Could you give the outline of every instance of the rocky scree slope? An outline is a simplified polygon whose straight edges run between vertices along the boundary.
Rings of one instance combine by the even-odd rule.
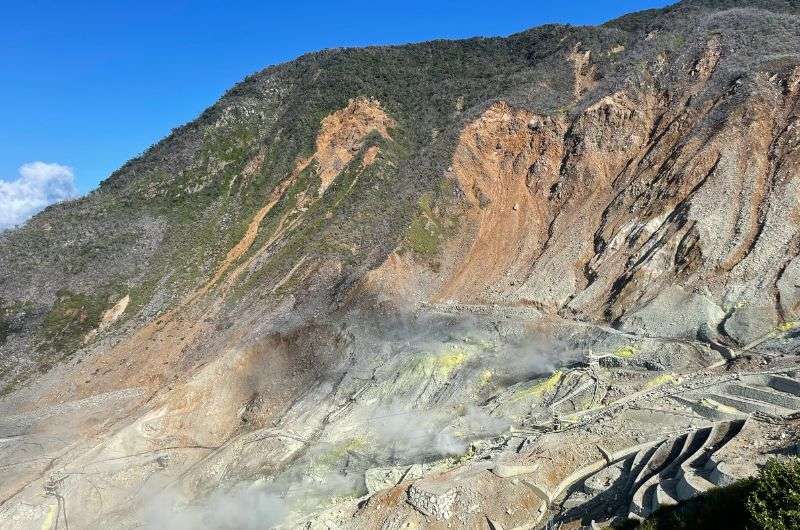
[[[600,330],[580,338],[585,349],[621,336],[656,345],[645,369],[675,369],[690,362],[675,349],[728,356],[780,335],[775,351],[794,354],[800,294],[800,149],[800,8],[795,1],[686,1],[662,10],[633,14],[597,27],[545,26],[508,37],[319,52],[247,77],[199,117],[121,168],[88,197],[50,207],[19,229],[0,234],[0,359],[8,436],[46,436],[33,460],[12,443],[4,459],[16,470],[0,487],[6,521],[36,525],[52,515],[42,491],[54,471],[77,459],[89,466],[124,459],[131,469],[109,471],[99,500],[76,482],[68,502],[87,528],[113,513],[136,519],[145,481],[180,490],[189,499],[208,497],[216,486],[291,476],[292,465],[314,456],[311,440],[322,436],[339,399],[359,381],[393,377],[374,373],[385,325],[360,327],[358,319],[403,321],[422,307],[461,318],[475,310],[497,318],[497,308],[516,308],[515,319],[547,322],[559,337],[575,326]],[[245,448],[243,438],[279,424],[299,439],[276,447]],[[465,358],[457,352],[415,370],[444,384]],[[447,401],[433,388],[407,399],[406,407],[438,406]],[[349,446],[334,461],[361,452]],[[59,414],[66,418],[57,428],[47,419]]]

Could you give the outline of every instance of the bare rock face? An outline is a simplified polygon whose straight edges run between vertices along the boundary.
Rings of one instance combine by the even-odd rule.
[[[800,138],[800,16],[795,2],[756,0],[737,3],[688,0],[667,8],[628,16],[597,27],[544,26],[509,37],[319,52],[250,76],[199,117],[124,166],[86,198],[48,208],[20,229],[0,234],[0,466],[0,528],[78,528],[511,528],[645,517],[655,509],[755,472],[768,456],[788,451],[800,437]]]
[[[422,478],[423,474],[422,468],[418,463],[410,466],[406,466],[383,468],[372,468],[366,471],[365,476],[365,484],[369,492],[372,493],[393,487],[404,481],[413,480]]]
[[[497,104],[465,129],[454,157],[454,173],[466,197],[468,212],[462,251],[453,253],[453,271],[436,297],[470,303],[514,299],[540,308],[584,314],[588,317],[614,319],[648,304],[675,310],[677,301],[662,299],[676,283],[706,300],[710,306],[737,305],[739,318],[749,319],[745,307],[761,313],[763,328],[775,323],[786,310],[783,303],[769,303],[780,295],[776,283],[793,260],[797,230],[791,218],[797,211],[796,179],[783,175],[787,167],[771,163],[776,145],[782,144],[795,118],[797,94],[784,90],[796,74],[794,70],[781,80],[758,77],[755,93],[741,95],[742,107],[729,103],[732,93],[701,108],[686,107],[693,94],[702,91],[719,58],[719,43],[713,39],[698,60],[684,91],[668,97],[646,83],[628,92],[616,92],[590,105],[569,124]],[[709,131],[702,123],[715,111],[726,114],[725,122]],[[715,325],[723,319],[719,309],[708,315]],[[688,322],[683,332],[691,334],[693,325]]]
[[[724,322],[724,332],[739,344],[744,345],[749,344],[773,330],[779,323],[773,309],[761,307],[746,306],[739,308],[735,308]]]
[[[316,141],[315,161],[319,165],[320,187],[318,192],[321,196],[331,184],[333,180],[352,159],[362,146],[366,136],[373,131],[386,138],[390,137],[388,129],[395,125],[394,121],[382,110],[378,101],[358,98],[349,102],[346,107],[326,117],[321,124],[321,130]],[[368,166],[375,161],[377,147],[373,147],[364,158],[364,166]]]
[[[725,312],[706,296],[687,293],[681,288],[677,286],[662,291],[659,295],[642,308],[626,314],[619,329],[632,333],[649,336],[667,337],[689,339],[693,339],[699,336],[711,336],[711,332],[725,319]]]

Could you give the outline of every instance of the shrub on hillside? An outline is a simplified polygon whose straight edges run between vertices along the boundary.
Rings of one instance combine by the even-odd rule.
[[[752,521],[754,527],[760,530],[789,530],[800,529],[800,459],[793,458],[785,460],[771,459],[760,472],[751,492],[747,499],[747,510]]]

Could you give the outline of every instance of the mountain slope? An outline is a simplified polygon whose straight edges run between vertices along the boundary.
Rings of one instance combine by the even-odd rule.
[[[253,513],[255,527],[280,519],[294,523],[341,497],[360,496],[369,486],[362,474],[375,467],[424,462],[426,475],[457,472],[471,437],[453,435],[478,425],[492,435],[532,420],[521,404],[539,403],[550,387],[518,388],[573,358],[573,351],[631,348],[632,379],[693,373],[761,346],[771,354],[796,353],[800,300],[800,6],[794,1],[686,1],[669,8],[633,14],[597,27],[543,26],[509,37],[319,52],[246,78],[203,114],[121,168],[86,198],[50,207],[23,227],[0,236],[0,336],[6,436],[19,440],[2,447],[14,477],[0,483],[0,526],[39,527],[69,505],[72,526],[162,524],[173,506],[155,506],[151,494],[219,508],[250,501],[250,491],[220,494],[241,484],[269,484],[264,513]],[[384,498],[354,511],[356,524],[378,525],[396,506]],[[420,411],[422,427],[403,424],[361,436],[356,431],[410,410]],[[201,509],[176,515],[187,528],[209,515]],[[525,503],[527,493],[506,491],[504,485],[483,485]],[[467,525],[489,517],[480,511],[461,515]],[[398,433],[418,429],[413,442]],[[61,498],[52,514],[55,483]]]

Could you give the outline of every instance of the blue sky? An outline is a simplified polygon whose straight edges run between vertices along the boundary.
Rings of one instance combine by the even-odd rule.
[[[40,2],[33,0],[4,3],[0,25],[0,181],[20,180],[20,166],[40,160],[70,167],[79,193],[88,192],[117,167],[208,107],[230,86],[252,72],[321,48],[414,42],[438,38],[505,35],[545,23],[596,24],[628,12],[672,3],[658,0],[532,1],[494,0],[374,2],[361,0],[272,2],[150,1],[79,2],[75,1]]]

